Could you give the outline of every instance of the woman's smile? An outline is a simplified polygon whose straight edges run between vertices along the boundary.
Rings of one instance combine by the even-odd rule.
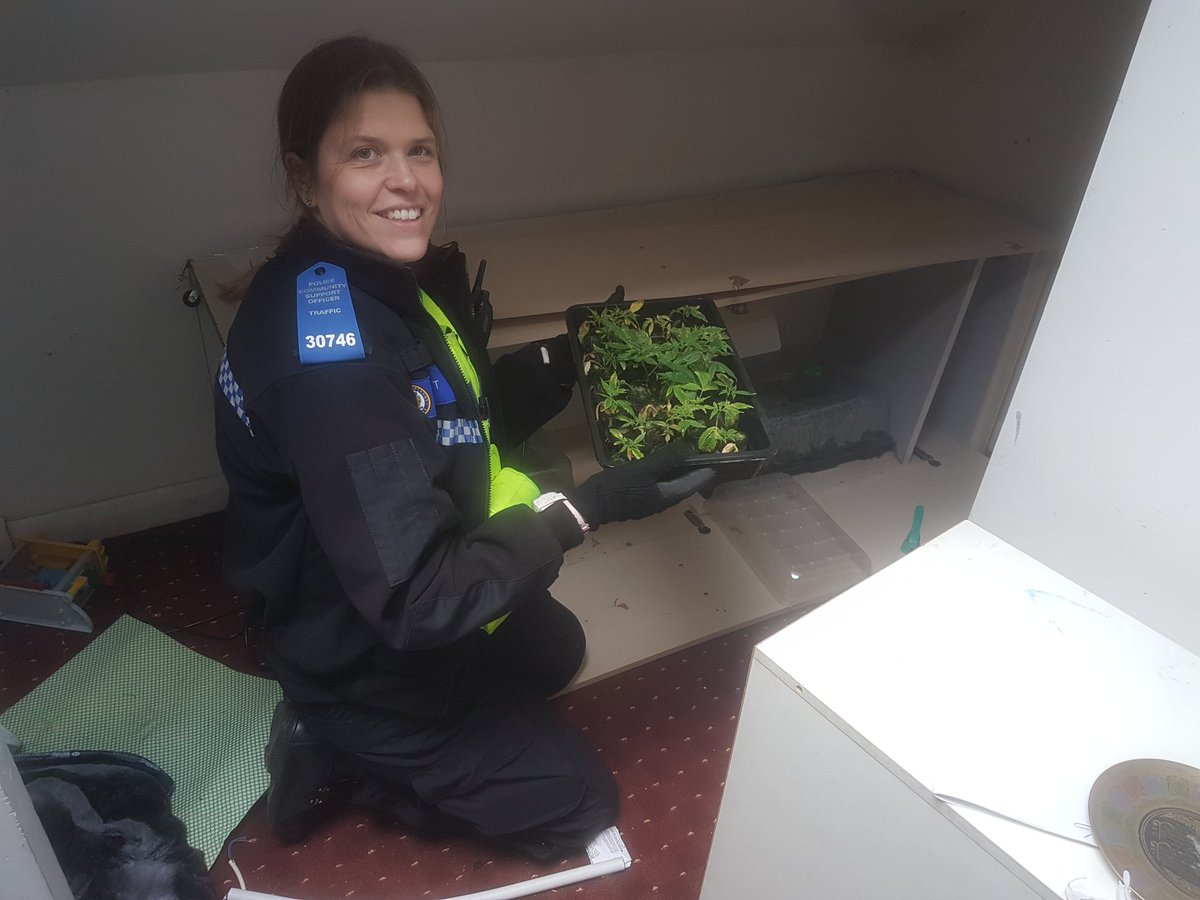
[[[423,212],[418,208],[398,208],[388,210],[382,213],[383,217],[389,220],[396,221],[413,221],[420,218]]]

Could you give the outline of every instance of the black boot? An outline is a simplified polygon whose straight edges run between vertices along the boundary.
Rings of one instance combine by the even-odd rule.
[[[265,765],[270,775],[270,783],[267,793],[267,814],[272,831],[285,843],[293,843],[303,839],[332,814],[347,804],[348,785],[338,781],[332,750],[309,733],[286,699],[280,701],[275,708],[264,758]]]

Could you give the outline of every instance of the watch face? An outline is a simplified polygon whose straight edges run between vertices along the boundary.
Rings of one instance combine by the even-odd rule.
[[[1089,799],[1089,813],[1093,834],[1102,852],[1116,872],[1130,871],[1132,887],[1145,900],[1200,900],[1200,770],[1172,761],[1153,759],[1136,759],[1120,763],[1103,772],[1094,784]]]

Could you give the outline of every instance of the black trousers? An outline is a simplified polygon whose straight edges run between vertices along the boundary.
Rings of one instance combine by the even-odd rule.
[[[355,801],[397,818],[409,826],[428,833],[464,831],[502,839],[540,857],[583,846],[617,819],[616,781],[595,750],[545,700],[567,685],[582,663],[585,645],[583,630],[575,615],[546,593],[510,614],[503,624],[482,642],[483,677],[466,707],[440,718],[408,717],[389,711],[351,704],[297,706],[297,712],[313,734],[334,749],[341,770],[356,782]]]

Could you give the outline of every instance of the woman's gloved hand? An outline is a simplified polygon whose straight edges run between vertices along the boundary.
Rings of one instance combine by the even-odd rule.
[[[672,472],[678,470],[682,460],[695,452],[681,443],[671,443],[639,460],[603,471],[587,479],[570,494],[569,499],[590,527],[595,528],[607,523],[643,518],[667,509],[709,484],[716,475],[712,467],[693,469],[669,478]]]
[[[573,387],[577,381],[577,372],[571,352],[567,334],[560,334],[549,340],[536,343],[542,352],[544,361],[554,372],[559,384],[564,387]],[[622,302],[624,298],[624,288],[619,284],[606,301],[609,304]]]
[[[539,344],[544,351],[544,361],[552,370],[560,385],[564,387],[573,387],[577,380],[577,373],[571,353],[567,335],[562,334]]]

